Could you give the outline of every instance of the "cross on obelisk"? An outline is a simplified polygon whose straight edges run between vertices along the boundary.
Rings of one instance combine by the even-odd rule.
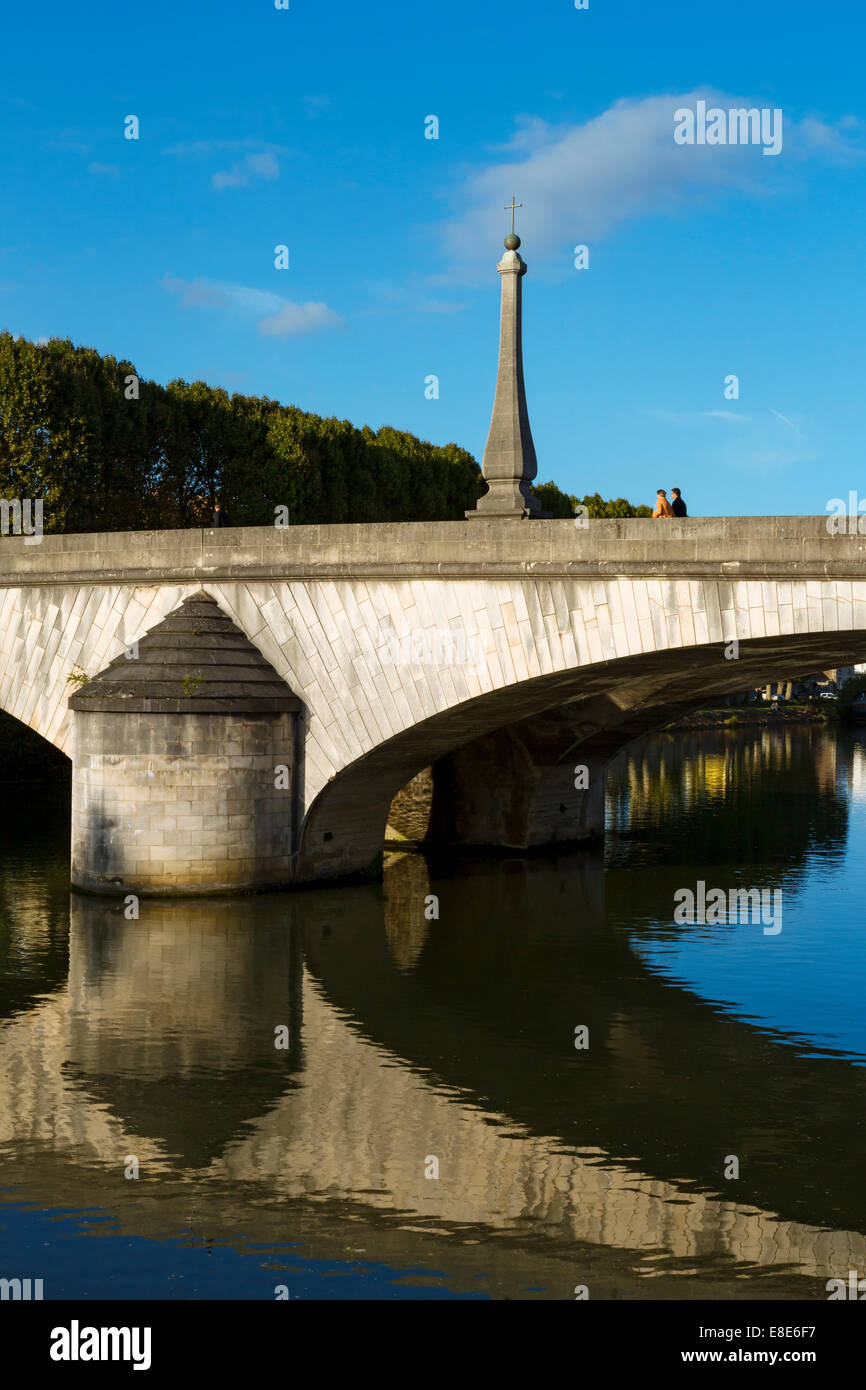
[[[512,195],[512,204],[504,206],[506,211],[510,210],[512,214],[511,225],[511,233],[513,236],[515,232],[514,223],[514,217],[515,209],[524,206],[521,204],[516,204],[514,200],[514,195]]]
[[[521,206],[512,195],[512,203],[504,207],[512,216],[511,232],[504,239],[506,251],[497,268],[501,281],[500,342],[497,380],[491,423],[482,462],[482,475],[489,488],[466,517],[502,516],[522,518],[544,516],[540,500],[531,492],[531,483],[537,473],[537,461],[529,423],[525,394],[522,353],[522,308],[521,281],[528,267],[517,252],[522,240],[514,231],[514,211]]]

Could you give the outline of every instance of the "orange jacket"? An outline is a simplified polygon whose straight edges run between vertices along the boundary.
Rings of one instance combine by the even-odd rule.
[[[653,512],[653,517],[673,517],[674,514],[670,503],[666,497],[657,496],[656,508]]]

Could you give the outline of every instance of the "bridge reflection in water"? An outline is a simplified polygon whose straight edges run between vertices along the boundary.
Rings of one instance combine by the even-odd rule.
[[[56,942],[61,894],[19,875],[8,919],[12,952],[54,962],[39,994],[27,970],[7,971],[0,1039],[0,1146],[7,1196],[56,1207],[99,1206],[126,1232],[164,1239],[182,1230],[239,1244],[301,1241],[305,1252],[344,1259],[347,1245],[394,1266],[446,1271],[454,1286],[524,1297],[528,1286],[558,1298],[587,1283],[592,1297],[825,1297],[824,1281],[866,1267],[866,1214],[860,1188],[866,1071],[839,1057],[810,1055],[658,978],[633,949],[628,923],[637,893],[641,918],[670,919],[672,869],[650,861],[632,873],[605,872],[603,857],[583,853],[557,859],[463,860],[459,872],[431,868],[416,854],[393,858],[382,885],[243,899],[147,902],[137,922],[104,900],[72,895],[67,980],[46,943]],[[756,810],[756,824],[783,854],[754,848],[768,883],[792,872],[818,834],[837,844],[846,813],[825,759],[807,761],[824,785],[819,798],[799,797],[782,831]],[[704,814],[691,821],[699,858],[711,863],[712,778]],[[784,744],[775,744],[763,770],[770,795],[773,765],[785,772]],[[127,1154],[141,1162],[139,1183],[122,1178]],[[740,1156],[740,1180],[722,1178],[729,1153]],[[589,1027],[589,1050],[573,1048],[577,1025]],[[288,1026],[289,1047],[275,1048],[275,1028]],[[425,900],[438,897],[438,920],[425,919]],[[439,1179],[425,1177],[430,1155],[438,1158]],[[757,756],[747,739],[737,756]]]

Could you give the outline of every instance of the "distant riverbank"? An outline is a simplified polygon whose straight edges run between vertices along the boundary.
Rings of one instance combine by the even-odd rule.
[[[751,707],[747,706],[699,710],[683,717],[666,726],[667,729],[691,729],[760,726],[774,726],[784,723],[809,724],[821,724],[827,721],[827,711],[818,705],[785,705],[780,703],[777,709],[766,706]]]

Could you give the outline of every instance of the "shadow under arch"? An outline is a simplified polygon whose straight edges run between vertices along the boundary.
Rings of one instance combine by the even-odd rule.
[[[68,755],[28,724],[0,706],[0,781],[5,789],[13,782],[54,781],[67,784],[71,782],[71,760]]]
[[[68,757],[26,724],[0,710],[0,845],[4,854],[0,882],[0,1020],[26,1010],[43,993],[61,987],[66,977],[68,958],[69,843],[71,812],[71,763]],[[38,881],[26,869],[33,862],[41,863]]]
[[[792,679],[806,671],[851,664],[866,658],[866,632],[856,630],[796,634],[741,641],[737,659],[725,659],[726,642],[678,648],[553,672],[466,700],[399,733],[334,775],[310,805],[299,830],[295,877],[299,882],[366,876],[379,870],[389,808],[396,793],[423,769],[502,731],[515,731],[557,776],[565,760],[577,753],[602,768],[627,744],[718,697],[780,679]]]

